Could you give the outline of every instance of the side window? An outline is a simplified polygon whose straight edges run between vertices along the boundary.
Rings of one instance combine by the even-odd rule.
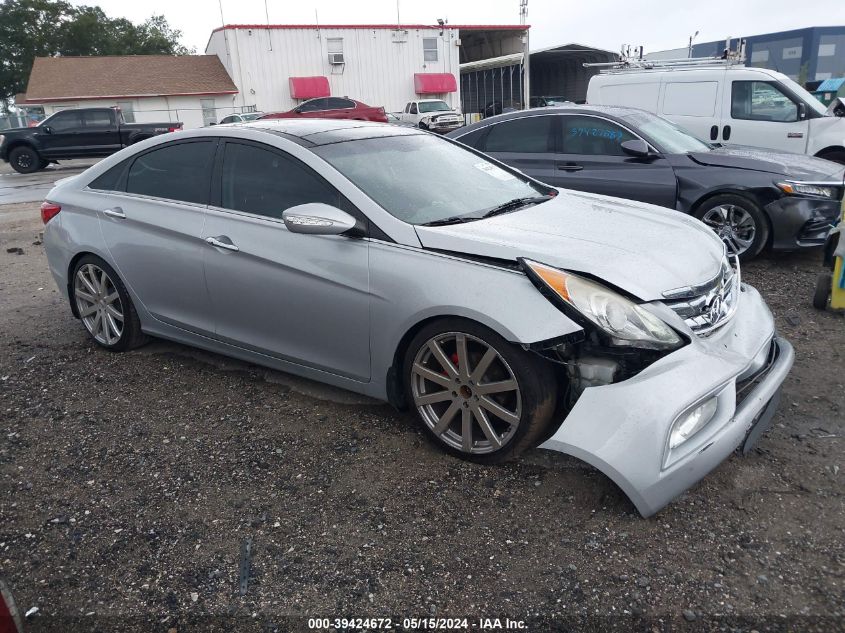
[[[410,113],[412,114],[416,114],[418,113],[417,104],[414,102],[413,101],[410,105]]]
[[[81,112],[84,123],[87,128],[94,128],[113,127],[113,122],[112,113],[104,110],[91,110]]]
[[[238,143],[226,143],[222,169],[221,207],[280,219],[286,209],[301,204],[318,202],[340,207],[347,206],[341,194],[311,169],[296,159],[276,150]]]
[[[62,132],[81,127],[81,117],[79,112],[71,111],[64,111],[52,117],[47,124],[54,132]]]
[[[411,103],[407,103],[404,109],[404,113],[409,113],[410,109]]]
[[[477,149],[481,149],[480,143],[481,139],[487,131],[486,127],[471,132],[456,139],[459,142]]]
[[[552,131],[553,116],[530,116],[502,122],[492,126],[484,144],[484,152],[541,153],[553,151],[553,143]]]
[[[220,124],[224,124],[237,122],[238,118],[234,115],[230,115],[228,116],[223,118],[220,122]]]
[[[88,184],[88,188],[103,191],[118,191],[122,190],[121,186],[121,182],[127,166],[132,159],[128,159],[121,162],[108,170]]]
[[[170,144],[141,155],[133,162],[128,174],[126,192],[147,195],[179,201],[203,204],[207,203],[211,168],[216,144],[215,140]]]
[[[303,103],[300,107],[300,112],[307,112],[318,111],[327,109],[326,104],[328,99],[324,98],[315,98],[317,99],[312,99]]]
[[[355,107],[355,103],[348,99],[331,97],[326,99],[327,103],[326,106],[327,109],[346,109]]]
[[[774,83],[755,81],[733,81],[731,91],[731,118],[736,119],[783,122],[797,122],[799,117],[798,105],[789,97]]]
[[[605,119],[594,117],[564,116],[562,120],[561,138],[562,153],[569,154],[618,156],[626,156],[621,147],[621,143],[637,138],[618,125]]]

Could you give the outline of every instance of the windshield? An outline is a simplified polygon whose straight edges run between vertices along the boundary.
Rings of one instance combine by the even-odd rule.
[[[796,96],[806,103],[808,107],[812,109],[820,115],[826,115],[827,113],[826,107],[811,93],[809,92],[799,84],[788,77],[785,76],[781,78],[781,82]]]
[[[637,132],[644,136],[657,147],[659,151],[671,154],[683,154],[693,152],[706,152],[712,149],[711,145],[698,139],[669,121],[653,114],[641,111],[623,116],[622,119],[631,124]]]
[[[549,194],[549,189],[534,184],[451,142],[429,134],[410,134],[336,143],[318,147],[313,150],[393,216],[411,224],[424,224],[457,217],[479,217],[486,211],[515,199]]]
[[[418,103],[419,112],[424,113],[440,111],[447,111],[451,109],[448,104],[443,101],[423,101]]]

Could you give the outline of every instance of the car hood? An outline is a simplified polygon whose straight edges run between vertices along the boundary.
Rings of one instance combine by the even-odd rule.
[[[514,212],[467,223],[437,227],[416,226],[421,245],[426,248],[462,254],[513,261],[520,257],[533,259],[552,266],[597,277],[645,301],[659,300],[666,291],[710,281],[719,274],[724,256],[723,244],[713,232],[698,221],[679,212],[621,199],[566,190],[562,190],[554,199]]]
[[[768,172],[796,179],[808,180],[831,179],[842,182],[844,168],[836,163],[807,155],[769,150],[743,146],[726,146],[707,152],[690,152],[689,157],[696,162],[703,165],[754,170]]]

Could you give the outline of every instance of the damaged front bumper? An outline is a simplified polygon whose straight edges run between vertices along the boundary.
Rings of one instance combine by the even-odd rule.
[[[793,363],[794,353],[790,343],[775,335],[772,316],[759,294],[749,286],[742,286],[736,315],[728,324],[704,338],[690,333],[691,343],[657,361],[628,380],[585,389],[560,427],[541,447],[570,454],[600,469],[625,492],[643,516],[650,516],[701,479],[741,445],[747,450],[769,423],[776,407],[780,388]],[[716,410],[709,422],[683,443],[671,449],[669,439],[675,421],[698,404],[716,398]],[[684,323],[679,319],[672,324],[681,329]],[[673,315],[666,309],[665,319],[670,322]]]
[[[839,216],[840,201],[790,196],[784,196],[768,204],[765,208],[771,219],[772,229],[772,248],[776,250],[789,250],[823,245],[830,230]]]

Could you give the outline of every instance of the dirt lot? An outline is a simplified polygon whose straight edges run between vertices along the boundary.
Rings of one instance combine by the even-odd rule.
[[[530,630],[788,630],[845,631],[845,462],[845,318],[809,307],[819,253],[770,256],[745,267],[744,279],[761,289],[798,356],[773,428],[749,457],[733,456],[699,485],[652,519],[644,520],[608,478],[574,460],[539,449],[502,467],[481,467],[444,456],[423,438],[412,418],[388,407],[259,368],[160,341],[123,356],[96,349],[62,301],[49,275],[42,246],[33,244],[40,228],[36,204],[0,206],[0,569],[23,611],[39,609],[28,621],[30,631],[307,630],[307,621],[289,616],[390,617],[401,630],[402,617],[467,617],[469,629],[480,628],[479,617],[522,619]],[[245,592],[238,577],[242,544],[252,538],[251,567]]]

